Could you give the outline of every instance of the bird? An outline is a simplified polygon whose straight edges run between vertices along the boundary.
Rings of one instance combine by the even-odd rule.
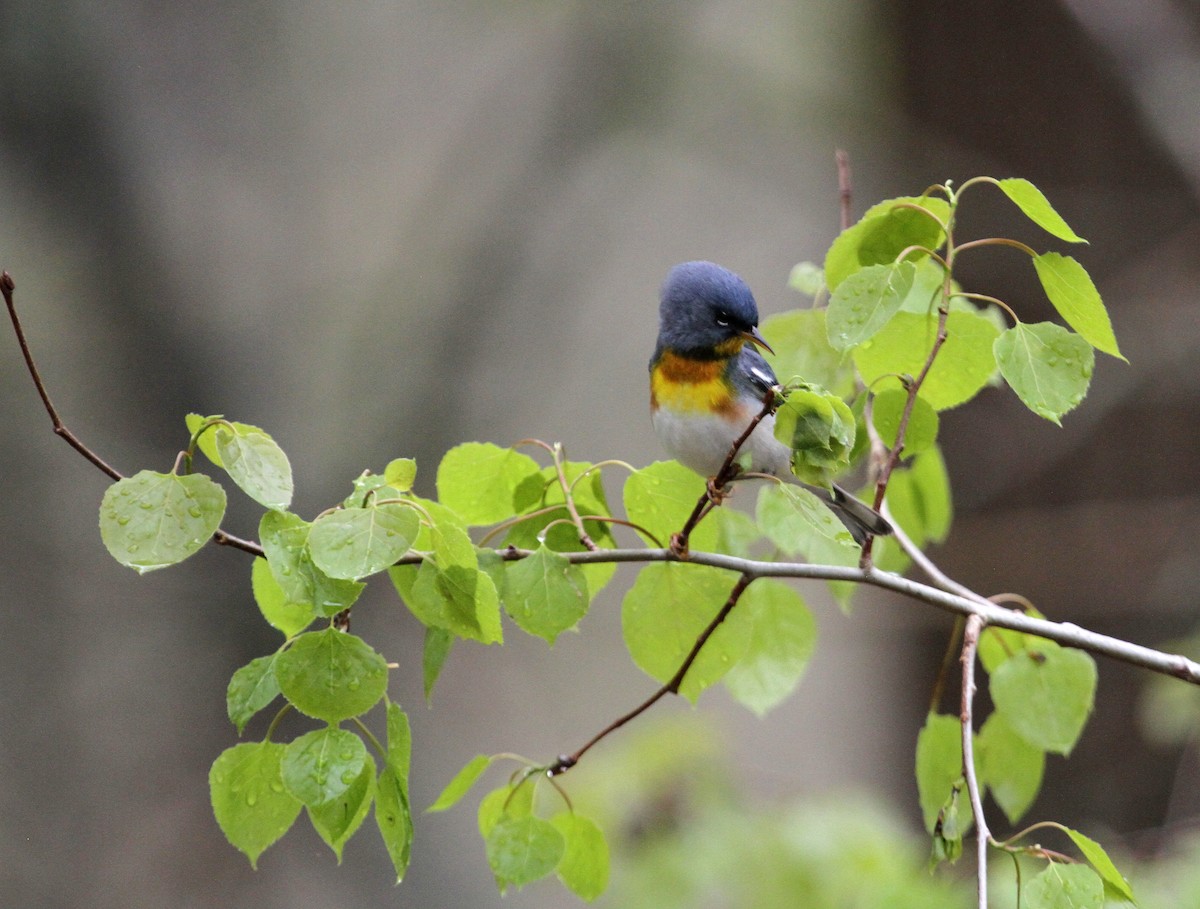
[[[654,429],[668,455],[711,482],[717,476],[733,445],[763,408],[767,392],[778,386],[777,377],[760,350],[775,354],[758,330],[758,308],[748,284],[734,272],[709,261],[690,261],[672,267],[661,288],[657,342],[649,364],[651,416]],[[791,449],[774,436],[774,414],[764,417],[738,451],[743,470],[771,475],[811,490],[840,519],[858,545],[863,546],[872,536],[892,534],[891,524],[877,512],[834,483],[827,489],[803,482],[791,472]]]

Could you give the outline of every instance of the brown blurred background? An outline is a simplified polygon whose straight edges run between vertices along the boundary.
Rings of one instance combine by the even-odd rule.
[[[8,0],[0,4],[0,266],[15,274],[20,309],[51,393],[70,426],[121,470],[167,469],[186,438],[183,413],[220,413],[268,428],[292,458],[302,515],[343,497],[351,477],[400,455],[417,457],[428,492],[440,453],[461,440],[561,439],[576,458],[660,458],[645,415],[645,365],[655,334],[656,288],[669,265],[711,257],[747,277],[766,315],[800,303],[784,286],[791,265],[822,256],[838,225],[834,148],[852,155],[857,211],[876,200],[983,173],[1033,179],[1091,245],[1076,252],[1103,292],[1129,365],[1100,357],[1091,396],[1058,430],[997,390],[942,421],[959,518],[939,563],[983,593],[1019,590],[1051,616],[1150,644],[1190,631],[1197,618],[1197,315],[1200,238],[1200,13],[1182,0],[787,2],[769,0],[639,3],[534,2],[185,4]],[[413,869],[397,891],[373,830],[352,841],[341,869],[312,833],[295,831],[264,855],[257,873],[223,840],[207,806],[207,766],[235,737],[223,714],[231,671],[276,645],[249,598],[247,557],[209,548],[178,568],[139,578],[105,555],[94,518],[105,479],[53,435],[7,330],[0,342],[0,690],[0,906],[496,906],[471,809],[418,819]],[[867,595],[848,619],[812,588],[823,640],[801,692],[762,723],[714,693],[702,700],[750,788],[767,796],[868,788],[918,824],[911,753],[950,622],[910,603]],[[458,647],[428,711],[420,699],[420,629],[384,590],[356,610],[356,629],[401,665],[392,691],[414,718],[413,802],[423,807],[472,753],[514,750],[543,758],[571,749],[651,688],[621,650],[616,590],[552,650],[511,633],[507,648]],[[1183,752],[1141,742],[1132,721],[1141,675],[1103,661],[1097,714],[1071,760],[1053,759],[1035,812],[1144,848],[1160,825],[1186,820],[1196,767]],[[1036,316],[1044,308],[1031,270],[1003,250],[963,259],[965,281]],[[1000,195],[980,191],[965,211],[962,234],[1009,232],[1041,248],[1061,248],[1017,217]],[[507,896],[510,906],[563,906],[570,898],[551,886]],[[234,494],[227,529],[252,536],[257,515]]]

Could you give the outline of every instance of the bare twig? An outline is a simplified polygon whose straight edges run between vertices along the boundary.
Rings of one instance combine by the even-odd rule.
[[[977,833],[977,889],[979,909],[987,909],[987,851],[990,835],[983,809],[981,794],[975,768],[973,749],[973,704],[976,691],[975,678],[975,663],[980,634],[984,626],[983,617],[973,614],[967,620],[963,638],[961,713],[963,768]]]
[[[66,427],[51,400],[36,364],[15,308],[14,295],[15,283],[9,272],[5,271],[0,274],[0,288],[28,371],[53,425],[53,431],[80,454],[114,481],[124,480],[124,475],[110,465]],[[257,556],[264,556],[264,550],[256,543],[242,539],[219,529],[214,532],[212,538],[215,543],[244,551]]]
[[[751,576],[743,574],[734,585],[725,603],[710,623],[698,637],[690,651],[672,677],[649,697],[633,709],[606,726],[574,753],[560,756],[546,769],[546,773],[552,777],[563,773],[575,766],[585,753],[607,736],[642,714],[667,694],[677,694],[687,673],[698,657],[703,647],[737,604],[750,583],[755,579]]]

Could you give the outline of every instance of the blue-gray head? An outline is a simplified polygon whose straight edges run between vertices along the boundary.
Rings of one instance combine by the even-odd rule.
[[[727,343],[736,339],[748,341],[770,350],[757,330],[758,314],[756,303],[748,286],[738,275],[714,263],[703,261],[681,263],[671,269],[661,289],[658,347],[702,358],[729,355]]]

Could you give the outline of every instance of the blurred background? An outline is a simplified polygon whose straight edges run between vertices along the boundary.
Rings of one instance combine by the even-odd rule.
[[[1032,179],[1091,245],[1074,251],[1099,284],[1130,365],[1099,357],[1091,396],[1057,429],[997,389],[942,419],[942,438],[956,494],[957,522],[937,561],[980,592],[1020,591],[1051,616],[1152,645],[1187,634],[1195,624],[1200,322],[1195,313],[1200,274],[1200,11],[1181,0],[1043,0],[568,2],[162,4],[145,0],[5,0],[0,5],[0,265],[16,277],[18,306],[50,391],[69,426],[120,470],[167,469],[186,440],[185,412],[220,413],[267,428],[289,453],[298,482],[295,510],[308,516],[346,495],[351,477],[401,455],[417,457],[428,493],[440,454],[461,440],[559,439],[577,459],[623,458],[639,465],[661,457],[646,417],[646,366],[656,328],[656,288],[672,263],[709,257],[742,273],[766,316],[803,303],[785,285],[792,264],[821,257],[839,227],[835,148],[851,154],[856,215],[876,200],[979,174]],[[207,767],[236,737],[223,712],[232,671],[277,645],[250,599],[248,556],[210,547],[174,570],[138,577],[106,556],[95,523],[105,478],[55,437],[7,329],[0,348],[0,902],[3,906],[497,906],[469,801],[448,815],[418,816],[413,868],[398,890],[375,832],[364,826],[341,867],[304,823],[263,856],[257,873],[224,841],[208,806]],[[912,754],[951,621],[927,609],[867,592],[848,618],[810,586],[822,641],[800,692],[761,722],[714,690],[694,713],[683,703],[662,704],[637,737],[667,721],[659,746],[707,759],[677,762],[675,780],[720,765],[739,804],[789,803],[857,792],[901,831],[919,829]],[[420,695],[421,629],[384,589],[355,609],[355,629],[400,665],[391,691],[413,718],[413,804],[421,809],[473,753],[514,750],[542,760],[573,748],[653,689],[622,651],[617,584],[553,650],[511,634],[509,647],[457,647],[428,709]],[[1097,713],[1071,759],[1051,759],[1034,818],[1052,817],[1139,856],[1159,855],[1195,815],[1198,765],[1192,745],[1144,734],[1136,721],[1145,674],[1102,661]],[[964,281],[1042,318],[1037,280],[1012,252],[993,251],[963,259]],[[1042,249],[1062,247],[1024,222],[1000,194],[980,190],[968,204],[960,234],[1009,233]],[[506,896],[512,906],[568,906],[573,899],[551,883]],[[234,494],[226,529],[252,537],[258,516]],[[598,768],[636,738],[596,750]]]

